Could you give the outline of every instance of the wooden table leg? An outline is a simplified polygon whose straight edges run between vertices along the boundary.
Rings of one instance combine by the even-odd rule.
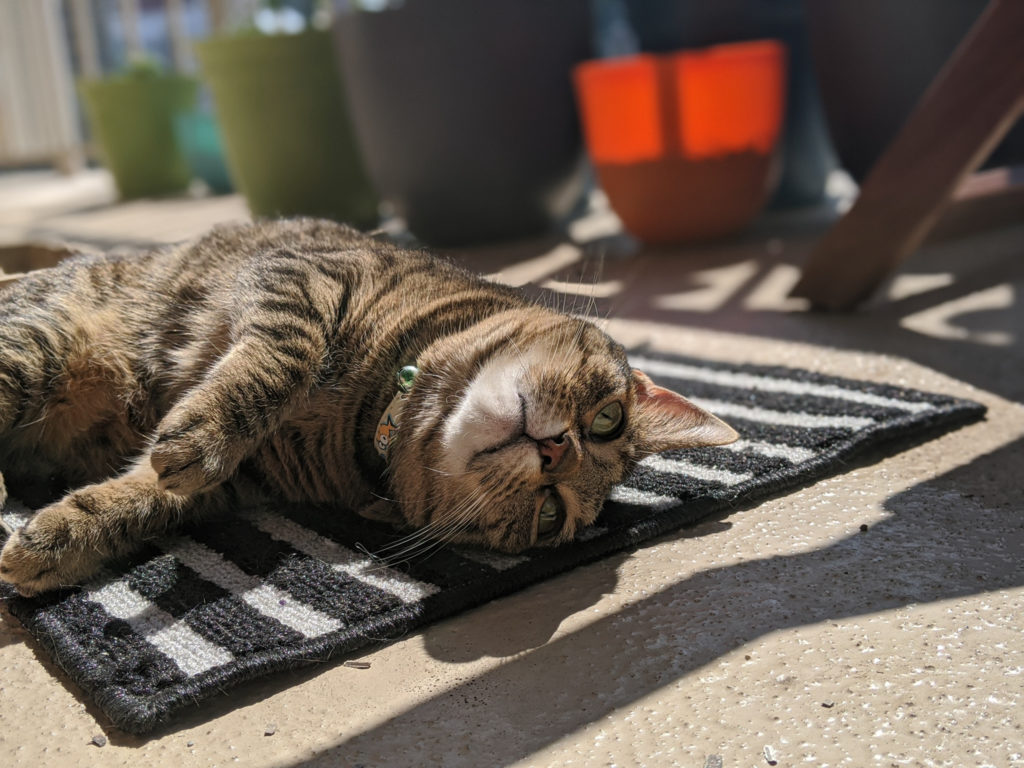
[[[1024,54],[1020,51],[1024,34],[1024,0],[993,0],[916,106],[903,127],[869,173],[853,206],[813,250],[792,295],[809,299],[817,308],[849,309],[866,299],[902,258],[917,248],[953,197],[959,185],[986,158],[1024,110]]]

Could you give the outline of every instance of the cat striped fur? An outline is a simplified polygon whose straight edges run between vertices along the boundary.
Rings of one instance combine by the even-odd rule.
[[[595,519],[608,492],[646,455],[671,448],[731,442],[736,434],[719,420],[629,368],[623,348],[587,320],[536,305],[512,289],[488,282],[424,251],[406,250],[332,222],[298,219],[220,227],[196,241],[167,249],[119,255],[82,255],[25,278],[0,296],[0,467],[12,492],[30,496],[39,488],[65,492],[10,536],[0,555],[0,576],[26,595],[84,581],[104,563],[187,521],[273,500],[322,504],[327,515],[350,511],[390,520],[412,532],[383,557],[403,558],[450,539],[511,552],[566,541]],[[420,371],[405,403],[401,425],[386,463],[372,448],[377,422],[396,393],[396,371],[414,363]]]

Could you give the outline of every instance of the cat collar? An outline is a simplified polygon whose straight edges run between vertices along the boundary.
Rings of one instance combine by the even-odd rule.
[[[388,405],[379,421],[374,438],[374,446],[378,454],[387,461],[390,446],[399,427],[404,403],[419,371],[417,367],[409,365],[402,368],[397,375],[398,391]]]

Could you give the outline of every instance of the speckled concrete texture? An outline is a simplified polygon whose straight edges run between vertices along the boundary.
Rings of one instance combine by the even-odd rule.
[[[612,333],[624,343],[736,361],[794,365],[833,374],[883,381],[976,399],[989,406],[989,419],[890,456],[864,456],[836,476],[583,568],[373,649],[361,657],[369,669],[344,667],[341,660],[242,686],[197,708],[148,739],[133,738],[110,728],[7,613],[0,621],[0,763],[12,766],[605,766],[703,766],[716,754],[725,768],[768,765],[765,748],[779,766],[1024,766],[1024,558],[1024,405],[1024,229],[1011,229],[925,248],[871,306],[848,316],[813,315],[784,300],[787,281],[822,228],[819,220],[768,220],[738,243],[638,255],[616,238],[595,238],[581,247],[545,242],[479,249],[457,255],[486,272],[502,272],[505,279],[594,295]],[[108,210],[102,239],[118,239],[117,217]],[[61,233],[52,218],[33,223],[36,232]]]

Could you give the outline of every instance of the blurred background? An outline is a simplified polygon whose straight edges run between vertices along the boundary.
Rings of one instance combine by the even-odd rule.
[[[648,0],[573,0],[476,3],[469,0],[280,0],[44,0],[0,2],[3,80],[0,96],[0,168],[52,167],[68,177],[97,164],[111,171],[120,199],[198,192],[241,192],[254,215],[326,215],[371,227],[379,214],[407,219],[417,237],[442,245],[523,237],[554,228],[585,207],[596,186],[612,187],[628,217],[638,207],[647,211],[632,226],[653,241],[700,239],[740,229],[768,202],[781,208],[822,202],[828,174],[837,168],[820,105],[802,3],[797,0],[729,0],[719,3]],[[707,64],[670,84],[671,55],[683,50],[769,38],[780,44],[759,61],[743,51],[721,50],[717,76]],[[764,135],[759,139],[741,134],[684,159],[675,137],[703,121],[712,132],[724,125],[757,125]],[[630,134],[663,131],[665,146],[629,148]],[[596,157],[598,181],[583,149],[584,133],[613,158]],[[603,69],[596,64],[572,82],[575,67],[601,58],[609,62]],[[657,65],[629,84],[630,64]],[[636,102],[643,89],[661,89],[656,101]],[[686,104],[686,94],[703,92],[702,104]],[[726,207],[716,223],[699,221]],[[715,200],[691,190],[720,190]],[[695,202],[704,202],[704,212],[686,213]]]
[[[985,12],[1007,0],[821,0],[321,0],[0,0],[0,243],[21,244],[54,235],[104,244],[182,240],[221,220],[261,216],[324,216],[440,248],[481,247],[548,237],[599,248],[603,260],[667,251],[694,254],[755,238],[777,257],[793,232],[820,234],[840,220],[925,93]],[[918,189],[891,183],[908,175],[897,162],[882,177],[896,199],[919,200],[917,219],[882,228],[891,252],[857,276],[826,237],[815,278],[798,287],[799,264],[772,279],[781,306],[849,308],[865,300],[901,259],[915,250],[967,177],[984,163],[995,172],[976,180],[987,213],[956,217],[955,235],[1024,219],[1017,164],[1024,155],[1024,129],[991,128],[980,137],[959,137],[953,125],[944,177],[921,175]],[[879,211],[865,210],[858,229],[842,230],[838,250],[877,251],[863,233],[873,231]],[[923,119],[922,151],[936,156],[935,120]],[[829,296],[828,282],[858,284],[843,296]],[[690,267],[729,263],[720,253]]]

